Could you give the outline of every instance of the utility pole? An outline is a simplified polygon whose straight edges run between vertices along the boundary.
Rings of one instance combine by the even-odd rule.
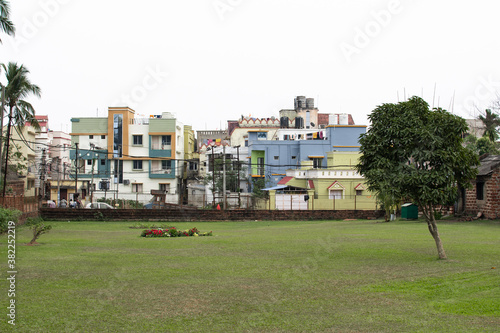
[[[59,157],[56,157],[57,169],[57,206],[55,207],[60,207],[60,163],[61,161]]]
[[[222,160],[223,164],[223,208],[225,211],[227,207],[226,188],[226,162],[225,164],[226,158],[225,154],[226,150],[226,147],[223,143],[223,156]]]
[[[240,164],[239,151],[240,145],[238,145],[237,147],[236,145],[237,153],[237,188],[236,186],[238,193],[238,208],[241,208],[241,198],[240,179]]]
[[[91,178],[90,199],[91,204],[93,202],[94,186],[94,166],[95,158],[94,154],[95,146],[94,144],[90,144],[92,151],[92,166],[91,171],[92,175]]]
[[[46,148],[42,149],[41,166],[41,170],[40,181],[41,179],[40,186],[40,192],[42,197],[42,201],[45,196],[45,182],[46,166],[46,162],[45,160]]]
[[[213,203],[212,207],[215,208],[215,161],[214,150],[214,146],[212,146],[212,167],[212,189]]]
[[[78,194],[78,153],[79,155],[78,148],[79,143],[75,143],[76,148],[75,161],[75,185],[74,201],[75,201]],[[75,198],[75,194],[76,196]]]

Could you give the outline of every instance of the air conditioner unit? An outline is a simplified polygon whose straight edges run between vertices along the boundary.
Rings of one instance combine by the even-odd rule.
[[[126,179],[124,179],[123,182],[124,185],[129,185],[130,184],[130,180]]]

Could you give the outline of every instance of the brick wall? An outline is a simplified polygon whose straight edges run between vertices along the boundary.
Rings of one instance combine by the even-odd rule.
[[[310,211],[300,210],[294,211],[262,210],[237,210],[219,211],[215,210],[155,209],[128,209],[106,210],[41,208],[41,215],[44,219],[53,220],[106,220],[153,221],[234,221],[257,220],[324,220],[347,219],[374,219],[384,217],[384,211],[365,210],[361,211],[348,210],[336,211],[329,210],[319,211]]]
[[[476,197],[476,183],[474,180],[472,183],[472,188],[470,189],[466,189],[465,193],[466,199],[465,209],[465,213],[469,215],[476,215],[478,211],[478,207]]]
[[[496,169],[489,180],[485,184],[485,204],[483,208],[483,212],[486,218],[491,219],[497,219],[500,215],[500,198],[499,194],[500,188],[500,169]]]
[[[476,199],[476,181],[472,181],[473,188],[466,191],[466,204],[465,213],[469,215],[476,215],[480,212],[484,214],[484,217],[491,219],[495,219],[500,218],[500,169],[496,169],[489,179],[485,179],[484,190],[484,200],[480,201]]]

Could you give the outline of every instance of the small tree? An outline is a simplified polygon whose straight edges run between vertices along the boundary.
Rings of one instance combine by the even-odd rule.
[[[364,176],[369,189],[377,193],[392,191],[394,197],[409,198],[420,207],[425,217],[429,230],[435,241],[440,259],[447,259],[439,234],[434,214],[437,206],[454,202],[458,194],[457,186],[469,187],[471,179],[475,178],[476,170],[479,160],[476,154],[462,145],[462,135],[468,130],[465,120],[440,108],[431,110],[423,98],[413,97],[407,101],[396,104],[389,103],[377,107],[370,115],[371,129],[360,137],[361,154],[357,170]]]
[[[254,197],[261,198],[267,198],[269,193],[268,191],[263,191],[262,189],[266,187],[266,182],[265,178],[252,178],[252,193]]]
[[[29,245],[33,245],[38,244],[36,241],[41,235],[47,233],[52,229],[52,225],[45,225],[43,220],[40,218],[31,218],[26,222],[26,226],[27,226],[32,230],[33,236],[32,240],[27,244]]]
[[[241,166],[240,165],[239,176],[238,178],[238,168],[236,162],[233,162],[230,158],[226,158],[225,165],[226,163],[226,190],[233,192],[240,192],[240,184],[238,183],[238,179],[243,180],[245,177],[246,168]],[[222,193],[223,189],[223,165],[222,158],[219,158],[214,161],[214,165],[215,169],[213,173],[208,173],[204,178],[204,185],[209,185],[212,191],[217,192]],[[215,182],[215,191],[212,187]]]
[[[500,153],[498,146],[495,142],[492,142],[489,138],[484,136],[479,139],[473,135],[468,135],[464,140],[465,146],[472,151],[480,156],[486,153],[496,155]]]

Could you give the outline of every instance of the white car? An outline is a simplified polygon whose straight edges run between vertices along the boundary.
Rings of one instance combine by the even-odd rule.
[[[88,209],[116,209],[110,205],[106,203],[100,202],[96,202],[94,203],[89,203],[83,208]]]

